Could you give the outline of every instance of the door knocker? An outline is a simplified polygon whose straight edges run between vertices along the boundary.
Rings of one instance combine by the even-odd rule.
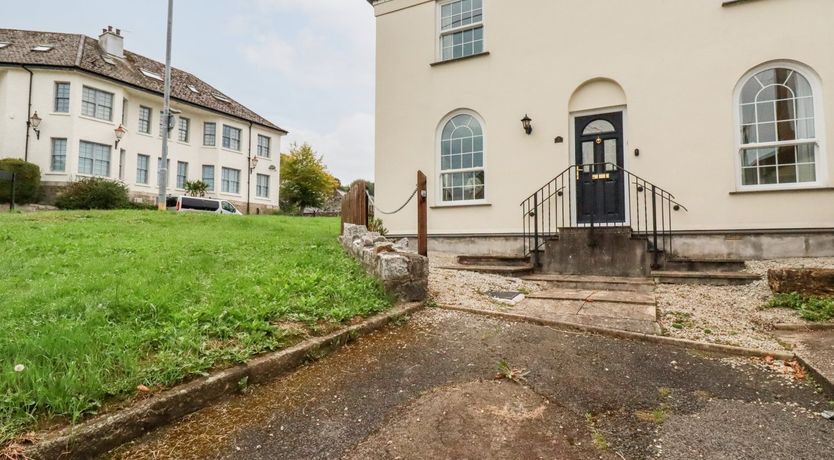
[[[595,143],[599,145],[600,143],[601,145],[603,141],[602,140],[600,136],[596,136],[598,137],[596,138]]]

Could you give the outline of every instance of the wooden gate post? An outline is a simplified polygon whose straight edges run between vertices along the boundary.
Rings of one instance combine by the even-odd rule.
[[[417,171],[417,187],[418,209],[418,253],[423,256],[428,257],[427,238],[427,176],[421,171]]]

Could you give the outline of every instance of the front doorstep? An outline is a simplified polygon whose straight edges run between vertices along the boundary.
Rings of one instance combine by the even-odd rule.
[[[242,380],[248,384],[260,384],[290,372],[307,361],[318,359],[361,336],[382,328],[391,322],[415,312],[423,307],[422,303],[400,304],[386,312],[367,319],[359,324],[344,328],[328,335],[307,340],[297,345],[277,352],[254,358],[244,364],[220,371],[206,377],[174,387],[121,411],[100,416],[84,423],[64,429],[27,448],[25,453],[28,458],[49,460],[93,458],[139,437],[160,426],[170,423],[226,397],[240,392]]]

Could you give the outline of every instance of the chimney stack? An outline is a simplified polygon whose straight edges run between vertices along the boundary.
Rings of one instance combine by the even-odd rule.
[[[121,29],[116,29],[114,31],[112,26],[108,26],[106,29],[102,29],[102,33],[99,37],[99,43],[102,49],[109,55],[120,58],[124,58],[124,40],[121,34]]]

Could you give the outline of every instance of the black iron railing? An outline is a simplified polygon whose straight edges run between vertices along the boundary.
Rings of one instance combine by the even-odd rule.
[[[521,203],[523,218],[524,244],[525,255],[532,256],[535,264],[538,268],[540,252],[547,240],[558,237],[560,230],[567,228],[588,228],[592,231],[598,227],[630,227],[633,235],[648,238],[649,249],[653,254],[653,268],[658,266],[661,254],[672,252],[672,216],[674,212],[687,210],[671,193],[612,163],[594,163],[581,165],[572,165]]]

